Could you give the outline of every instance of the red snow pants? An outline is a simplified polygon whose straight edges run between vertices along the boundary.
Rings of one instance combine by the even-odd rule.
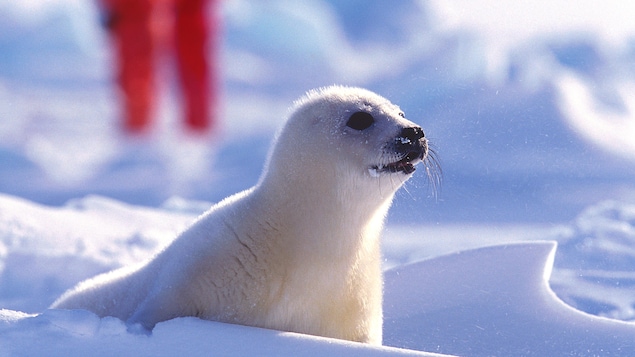
[[[207,3],[216,0],[101,0],[106,14],[106,25],[111,31],[116,51],[117,81],[123,95],[124,105],[124,128],[131,133],[141,133],[147,130],[151,123],[156,93],[155,82],[156,53],[166,48],[174,49],[178,77],[183,100],[183,119],[187,128],[194,132],[207,132],[215,123],[215,113],[217,93],[217,81],[215,68],[211,68],[207,61],[208,56],[215,62],[218,37],[216,6],[208,14]]]

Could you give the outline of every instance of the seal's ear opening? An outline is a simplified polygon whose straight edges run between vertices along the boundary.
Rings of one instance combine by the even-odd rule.
[[[357,112],[352,114],[346,124],[350,128],[361,131],[366,129],[370,127],[375,121],[374,117],[370,114],[365,112]]]

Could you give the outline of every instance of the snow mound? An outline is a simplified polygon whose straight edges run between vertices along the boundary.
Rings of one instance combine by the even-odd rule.
[[[511,356],[600,355],[635,355],[635,324],[602,318],[575,310],[558,299],[548,285],[556,247],[556,242],[528,242],[496,246],[460,252],[397,268],[386,272],[384,344],[406,348],[467,356],[507,355]]]
[[[175,234],[196,218],[195,214],[177,212],[175,206],[169,211],[129,205],[105,197],[93,196],[73,200],[63,207],[46,207],[18,198],[0,194],[0,307],[35,313],[41,311],[49,305],[67,289],[82,280],[118,267],[135,263],[150,257],[174,238]]]

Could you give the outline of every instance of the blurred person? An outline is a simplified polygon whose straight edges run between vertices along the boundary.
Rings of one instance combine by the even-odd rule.
[[[217,55],[218,27],[217,0],[100,0],[104,15],[104,24],[111,33],[116,51],[117,81],[123,97],[123,122],[126,132],[137,136],[146,133],[151,125],[156,96],[155,71],[157,55],[168,49],[175,51],[176,66],[183,103],[183,121],[188,132],[204,134],[210,132],[216,124],[217,86],[216,70],[213,66]],[[208,55],[212,61],[212,67],[207,62]],[[208,12],[208,2],[211,7]]]

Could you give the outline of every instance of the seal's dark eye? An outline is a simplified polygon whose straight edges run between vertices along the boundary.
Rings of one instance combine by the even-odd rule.
[[[375,119],[371,114],[364,112],[357,112],[352,114],[346,124],[349,127],[356,130],[363,130],[368,128],[374,123]]]

